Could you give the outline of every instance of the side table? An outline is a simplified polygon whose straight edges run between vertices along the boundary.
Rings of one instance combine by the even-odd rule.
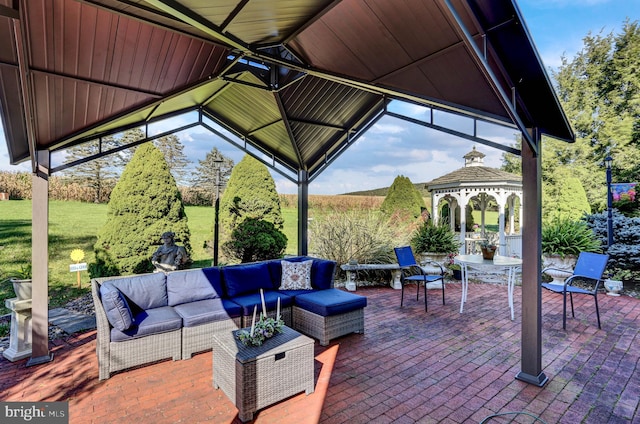
[[[253,412],[303,391],[308,395],[314,392],[314,340],[284,325],[283,332],[268,339],[260,346],[246,346],[236,338],[237,330],[214,335],[213,352],[213,388],[222,390],[238,408],[240,421],[246,422],[253,419]]]

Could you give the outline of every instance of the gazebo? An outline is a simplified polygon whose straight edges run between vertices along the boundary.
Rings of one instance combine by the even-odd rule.
[[[466,226],[466,209],[468,205],[479,207],[481,214],[480,230],[485,235],[485,213],[492,197],[497,204],[499,216],[499,255],[513,254],[513,250],[507,248],[505,225],[505,209],[509,212],[509,234],[515,234],[515,207],[517,198],[520,205],[518,222],[522,224],[522,203],[523,193],[521,176],[497,169],[484,166],[484,160],[485,154],[476,150],[474,145],[473,150],[463,156],[465,163],[463,167],[425,184],[432,197],[432,214],[434,223],[438,223],[441,216],[439,212],[444,204],[448,204],[451,229],[455,230],[455,217],[459,215],[461,253],[464,253],[467,235],[465,230]]]

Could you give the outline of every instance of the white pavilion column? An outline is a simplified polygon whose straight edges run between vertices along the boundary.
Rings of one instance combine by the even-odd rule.
[[[455,219],[457,211],[458,207],[459,209],[459,203],[458,201],[455,197],[451,198],[450,196],[449,203],[449,209],[450,213],[449,220],[449,225],[452,232],[455,232]]]
[[[434,192],[433,194],[432,192],[432,209],[431,214],[432,224],[437,225],[439,221],[439,203],[443,196]]]
[[[499,254],[502,256],[506,256],[506,250],[505,227],[505,206],[503,202],[500,202],[498,206],[499,212]]]
[[[484,238],[486,229],[485,231],[486,220],[485,215],[487,203],[487,194],[483,193],[481,193],[478,195],[480,202],[481,218],[481,222],[480,227]]]
[[[522,237],[523,231],[523,220],[524,200],[524,196],[521,196],[520,199],[519,218],[519,232],[521,235]]]
[[[511,235],[515,233],[514,226],[514,217],[515,199],[515,195],[511,195],[508,200],[509,216],[509,220],[510,230],[509,234]]]
[[[469,193],[465,192],[460,194],[460,232],[459,241],[460,245],[459,252],[461,254],[465,254],[466,252],[466,207],[471,197]]]

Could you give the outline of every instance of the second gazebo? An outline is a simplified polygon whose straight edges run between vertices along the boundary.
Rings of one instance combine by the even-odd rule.
[[[486,155],[476,150],[475,146],[470,152],[463,156],[465,163],[464,167],[433,180],[425,184],[432,197],[432,216],[436,225],[441,216],[440,211],[445,204],[449,206],[450,216],[449,223],[455,231],[455,221],[454,217],[459,216],[461,253],[465,253],[466,240],[466,213],[462,213],[470,204],[481,211],[481,220],[480,224],[481,233],[485,235],[485,213],[492,197],[498,206],[499,220],[499,255],[513,254],[512,250],[508,252],[505,234],[505,208],[509,213],[509,234],[515,234],[514,212],[517,198],[520,202],[519,222],[522,222],[522,179],[519,175],[484,166],[484,159]]]

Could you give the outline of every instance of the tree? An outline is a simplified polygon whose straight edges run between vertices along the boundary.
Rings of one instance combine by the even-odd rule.
[[[103,192],[109,180],[114,180],[118,175],[119,167],[125,165],[120,157],[116,155],[108,155],[79,164],[67,169],[64,173],[71,178],[91,188],[94,194],[94,202],[98,203],[103,200]],[[102,142],[95,140],[69,148],[67,151],[66,164],[95,155],[102,151],[111,149],[116,146],[115,140],[111,137],[106,137],[102,139]]]
[[[243,159],[234,167],[228,182],[227,188],[221,198],[220,213],[221,234],[228,234],[247,218],[253,218],[270,222],[278,229],[282,229],[284,221],[282,217],[279,198],[273,179],[265,165],[249,155],[245,155]]]
[[[398,214],[402,217],[414,219],[418,218],[421,214],[422,210],[426,209],[426,205],[422,196],[412,183],[409,178],[400,175],[395,178],[393,183],[389,189],[388,193],[383,202],[380,209],[385,215],[390,216],[394,214]]]
[[[559,167],[550,180],[544,180],[542,187],[542,218],[544,222],[559,216],[565,219],[578,220],[582,218],[585,214],[589,214],[591,209],[584,189],[579,179],[571,175],[571,171],[565,167]]]
[[[91,265],[90,272],[92,277],[117,273],[137,273],[150,271],[152,254],[160,244],[160,236],[166,231],[174,231],[176,242],[181,242],[189,254],[191,249],[189,241],[190,235],[183,204],[175,181],[160,151],[151,143],[146,143],[137,148],[133,157],[123,172],[119,181],[113,191],[108,205],[107,220],[98,235],[98,239],[94,247],[96,254],[96,263]]]
[[[112,188],[121,170],[131,158],[131,149],[124,149],[69,168],[65,172],[71,179],[91,188],[94,193],[94,203],[106,201],[105,197],[109,195],[107,188]],[[93,140],[83,144],[71,147],[67,151],[66,163],[72,162],[115,149],[121,146],[143,138],[145,136],[140,129],[133,129],[125,132],[122,137],[107,136],[99,140]]]
[[[595,35],[588,34],[584,39],[584,48],[570,61],[563,57],[559,70],[553,74],[556,80],[560,101],[576,133],[576,144],[569,144],[554,140],[546,140],[543,146],[543,173],[545,177],[561,165],[569,167],[573,175],[578,177],[585,188],[588,200],[594,211],[602,210],[606,204],[605,172],[600,163],[608,153],[615,159],[612,171],[614,182],[630,182],[640,180],[640,165],[637,160],[628,160],[640,155],[640,76],[637,71],[640,67],[640,28],[637,21],[631,22],[627,19],[621,34]]]
[[[186,174],[185,170],[190,161],[189,161],[184,153],[184,147],[179,138],[174,133],[155,140],[154,143],[156,146],[162,153],[172,174],[177,181],[182,181]]]
[[[199,164],[196,169],[195,175],[192,179],[192,187],[203,190],[210,194],[212,205],[215,201],[218,190],[225,186],[230,177],[234,164],[233,160],[224,156],[215,146],[206,156],[204,160],[199,160]],[[219,180],[218,177],[218,169],[219,171]]]

